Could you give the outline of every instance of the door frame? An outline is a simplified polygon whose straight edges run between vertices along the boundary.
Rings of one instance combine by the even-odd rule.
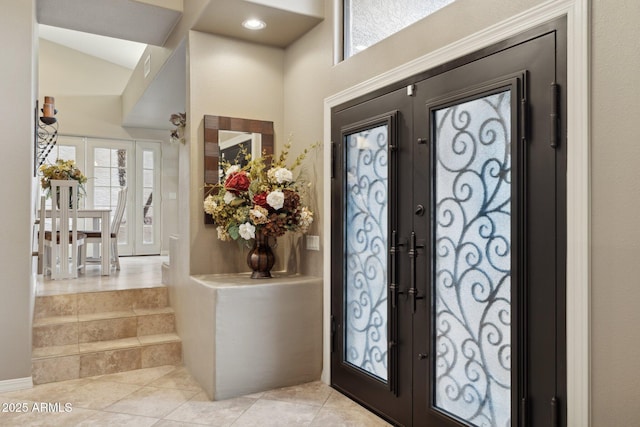
[[[365,95],[482,49],[558,18],[567,18],[567,143],[567,218],[572,218],[567,223],[567,258],[566,262],[567,312],[567,422],[569,426],[590,426],[590,420],[590,231],[590,196],[589,107],[590,103],[589,86],[589,0],[562,0],[546,2],[525,12],[394,69],[326,98],[324,102],[324,173],[325,181],[323,198],[324,230],[331,230],[331,186],[329,182],[331,175],[331,109]],[[330,382],[331,243],[331,234],[326,232],[323,257],[324,303],[323,365],[322,380],[326,383]]]

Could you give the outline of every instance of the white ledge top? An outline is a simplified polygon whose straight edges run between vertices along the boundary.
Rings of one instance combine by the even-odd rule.
[[[205,286],[216,288],[243,287],[270,286],[289,285],[322,283],[322,278],[318,277],[282,272],[272,272],[272,278],[262,279],[250,279],[251,273],[221,274],[212,274],[196,275],[190,276],[193,280]]]

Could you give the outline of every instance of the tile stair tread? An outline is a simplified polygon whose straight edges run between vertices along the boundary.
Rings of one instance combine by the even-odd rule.
[[[135,317],[136,313],[132,310],[123,310],[119,311],[110,311],[93,313],[81,314],[78,315],[78,322],[86,322],[100,320],[104,320],[122,318],[131,317]]]
[[[102,352],[107,351],[141,347],[152,345],[176,342],[181,342],[180,337],[174,333],[168,333],[166,334],[160,334],[104,341],[100,341],[91,343],[84,343],[62,346],[53,346],[34,349],[32,356],[32,360],[46,359],[56,357]]]
[[[78,322],[78,315],[63,315],[61,316],[56,316],[44,317],[35,319],[33,323],[33,327],[39,327],[44,326],[61,324]]]
[[[79,353],[82,354],[91,353],[95,353],[105,351],[118,350],[130,348],[135,348],[140,346],[140,341],[135,337],[128,338],[124,338],[112,340],[99,341],[87,343],[79,343]]]
[[[142,346],[160,344],[175,342],[181,342],[180,337],[175,333],[167,333],[163,334],[159,334],[140,336],[138,338]]]
[[[126,294],[137,293],[141,291],[146,291],[154,289],[165,293],[168,289],[167,285],[160,283],[157,284],[138,288],[120,289],[94,290],[90,290],[83,292],[76,292],[68,294],[52,295],[39,295],[35,297],[35,302],[36,306],[49,303],[51,299],[55,300],[61,298],[65,300],[67,304],[71,303],[77,310],[78,300],[89,295],[106,294]],[[41,311],[36,310],[36,316]],[[45,317],[49,317],[46,314]]]
[[[147,315],[164,314],[170,314],[175,312],[175,310],[171,307],[164,307],[160,308],[134,308],[133,311],[134,311],[136,315],[141,316]]]
[[[73,297],[77,298],[78,295],[94,294],[109,293],[121,293],[136,292],[142,290],[161,288],[168,288],[167,284],[162,284],[161,282],[157,282],[159,283],[139,287],[135,287],[122,289],[113,289],[93,290],[89,290],[77,292],[72,292],[64,294],[42,295],[37,295],[35,298],[36,300],[49,298],[64,297]]]
[[[85,322],[103,320],[141,316],[145,316],[161,314],[170,314],[175,312],[173,308],[169,307],[163,307],[159,308],[136,308],[126,311],[118,311],[102,312],[87,314],[57,316],[45,317],[34,320],[33,326],[36,327],[69,323],[80,322]]]
[[[70,344],[72,345],[53,346],[38,348],[34,348],[32,352],[32,360],[46,359],[48,358],[75,355],[79,354],[79,344]]]

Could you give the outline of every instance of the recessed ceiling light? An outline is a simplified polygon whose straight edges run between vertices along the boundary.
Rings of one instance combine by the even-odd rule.
[[[266,27],[266,23],[264,21],[257,19],[250,19],[246,20],[242,23],[243,27],[244,27],[251,30],[258,30],[263,29]]]

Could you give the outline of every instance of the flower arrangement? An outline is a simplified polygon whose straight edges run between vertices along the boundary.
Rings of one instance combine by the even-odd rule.
[[[87,183],[87,178],[76,165],[74,160],[68,160],[58,159],[52,164],[45,164],[40,167],[40,170],[42,174],[41,182],[41,186],[46,192],[47,196],[50,196],[51,186],[50,180],[74,180],[78,181],[79,193],[80,195],[85,194],[84,183]]]
[[[209,194],[204,201],[204,211],[212,216],[217,226],[218,238],[223,241],[228,241],[241,239],[245,241],[255,239],[257,234],[261,233],[265,236],[279,237],[288,231],[306,233],[313,221],[313,213],[301,200],[304,193],[304,185],[294,179],[293,172],[303,161],[310,149],[307,149],[287,168],[286,161],[291,144],[289,142],[278,157],[264,156],[252,159],[250,154],[244,152],[240,153],[248,162],[246,166],[232,165],[228,162],[220,162],[225,172],[218,184],[210,186]]]

